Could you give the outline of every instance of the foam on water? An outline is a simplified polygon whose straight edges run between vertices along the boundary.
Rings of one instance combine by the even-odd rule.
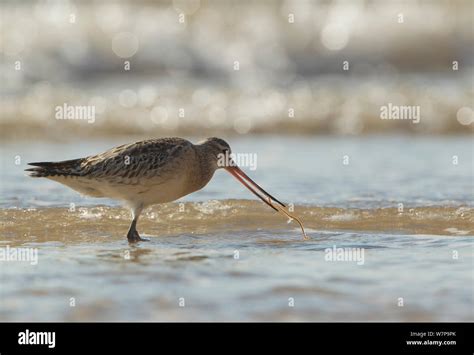
[[[345,230],[390,233],[394,231],[402,231],[407,234],[460,235],[474,235],[474,209],[466,207],[449,207],[441,206],[419,207],[402,213],[396,208],[366,209],[347,209],[310,206],[293,206],[295,214],[301,218],[308,230]],[[144,211],[139,222],[140,229],[153,236],[172,235],[196,232],[204,233],[229,232],[248,230],[284,230],[298,225],[289,223],[285,216],[274,212],[258,201],[248,200],[215,200],[208,202],[169,203],[150,207]],[[77,207],[73,210],[66,208],[6,209],[0,210],[4,238],[14,242],[24,242],[32,232],[38,237],[50,240],[57,238],[73,242],[76,237],[94,238],[100,235],[107,235],[113,238],[119,238],[124,235],[130,222],[130,212],[125,208],[104,206]],[[68,233],[65,235],[61,226],[67,226]]]

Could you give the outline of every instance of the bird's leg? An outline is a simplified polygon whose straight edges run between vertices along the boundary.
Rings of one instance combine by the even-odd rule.
[[[129,230],[127,234],[127,238],[129,242],[130,243],[134,243],[140,241],[147,241],[147,239],[145,239],[141,238],[136,229],[136,225],[140,214],[143,208],[142,206],[139,206],[132,209],[132,217],[133,219]]]
[[[133,219],[129,230],[127,234],[127,238],[130,243],[137,242],[141,240],[141,238],[136,230],[136,225],[137,219]]]

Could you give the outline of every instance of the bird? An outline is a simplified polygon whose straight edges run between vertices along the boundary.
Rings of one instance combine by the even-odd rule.
[[[130,208],[132,220],[127,235],[128,243],[134,243],[148,240],[140,237],[137,226],[140,215],[145,208],[157,204],[171,202],[205,187],[218,169],[225,169],[254,194],[270,207],[277,211],[286,206],[262,188],[240,169],[232,158],[232,151],[228,143],[221,138],[211,137],[195,144],[183,138],[171,137],[144,140],[115,147],[99,154],[76,159],[54,162],[33,162],[27,164],[34,167],[24,170],[32,177],[44,177],[62,184],[84,195],[99,198],[108,198],[118,200]],[[276,207],[272,201],[280,205]]]

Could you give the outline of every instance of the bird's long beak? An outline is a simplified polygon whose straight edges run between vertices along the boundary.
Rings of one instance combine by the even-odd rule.
[[[254,194],[258,197],[269,206],[276,211],[282,213],[288,217],[292,220],[294,220],[300,225],[303,235],[303,240],[308,240],[309,238],[306,234],[302,223],[300,219],[281,207],[285,207],[287,206],[275,198],[267,192],[256,183],[248,176],[230,159],[230,165],[224,168],[245,186]],[[273,205],[273,200],[277,203],[282,206]]]
[[[269,206],[276,211],[279,210],[273,206],[271,202],[272,200],[284,207],[286,207],[285,205],[267,192],[262,188],[248,176],[235,164],[230,164],[235,166],[232,166],[225,167],[225,169],[231,174],[245,186],[254,194],[258,197]]]

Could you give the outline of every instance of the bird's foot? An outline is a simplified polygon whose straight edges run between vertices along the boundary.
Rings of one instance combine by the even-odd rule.
[[[149,241],[149,239],[143,238],[141,238],[137,231],[132,232],[134,233],[129,233],[127,234],[127,238],[129,243],[136,243],[142,241]]]

